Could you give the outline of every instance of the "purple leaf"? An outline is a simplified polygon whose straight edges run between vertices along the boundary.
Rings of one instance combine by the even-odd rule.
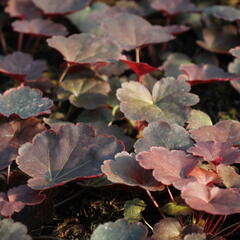
[[[181,150],[185,150],[190,147],[193,143],[187,131],[182,127],[176,124],[169,124],[166,122],[161,121],[163,122],[155,122],[151,123],[145,128],[144,129],[142,134],[143,136],[141,139],[137,140],[135,144],[134,143],[135,152],[138,153],[144,151],[148,151],[153,146],[161,146],[170,149]]]
[[[196,8],[194,4],[190,3],[190,1],[188,0],[167,0],[152,0],[151,3],[151,7],[156,10],[163,12],[166,15],[175,15],[181,13],[188,12],[196,10]]]
[[[55,23],[50,20],[46,19],[35,18],[31,20],[17,20],[12,23],[12,28],[13,26],[14,31],[26,34],[31,34],[31,35],[48,37],[52,36],[56,36],[61,35],[59,36],[64,36],[68,34],[68,32],[65,26],[60,24]]]
[[[108,180],[109,180],[114,183],[118,183],[127,185],[132,186],[138,186],[146,190],[151,191],[160,191],[164,189],[164,186],[159,182],[154,179],[152,175],[152,171],[148,170],[145,169],[140,166],[136,160],[134,154],[131,154],[131,155],[126,152],[122,152],[115,155],[115,160],[108,160],[104,161],[104,163],[101,168],[103,173],[107,176]]]
[[[171,151],[163,147],[151,147],[151,150],[138,153],[136,159],[143,168],[148,169],[153,169],[153,175],[157,181],[161,182],[165,185],[170,185],[181,180],[181,175],[186,175],[195,167],[198,162],[198,160],[192,156],[188,155],[183,151],[179,150],[173,150]]]
[[[42,16],[41,15],[41,13],[39,9],[33,4],[32,0],[8,0],[7,3],[7,5],[5,9],[5,12],[10,13],[8,14],[12,17],[24,18],[29,19],[31,19]]]
[[[232,143],[226,142],[220,142],[208,141],[204,142],[197,142],[194,146],[189,149],[187,151],[195,156],[203,158],[205,161],[212,162],[217,165],[221,163],[223,164],[227,164],[240,163],[240,152],[238,148],[232,146]]]
[[[210,64],[204,64],[200,65],[192,64],[181,64],[180,66],[180,70],[185,73],[186,77],[186,81],[187,81],[191,84],[200,84],[218,81],[229,81],[234,79],[237,77],[233,74],[231,74],[224,71],[220,68],[214,65]]]
[[[130,223],[126,220],[124,219],[120,219],[115,222],[109,222],[104,224],[100,224],[94,231],[92,235],[90,240],[142,240],[147,240],[147,237],[148,231],[146,226],[139,222],[137,223]]]
[[[123,83],[121,88],[117,90],[117,97],[120,101],[120,109],[125,115],[128,119],[137,120],[145,120],[149,122],[159,121],[162,120],[171,123],[177,123],[182,126],[187,119],[190,110],[190,106],[196,104],[199,100],[197,96],[188,92],[191,90],[189,84],[184,81],[173,79],[175,78],[168,78],[163,78],[155,83],[151,94],[145,86],[138,82],[134,82],[134,81]]]
[[[60,0],[32,0],[35,5],[39,8],[43,10],[43,12],[47,15],[64,15],[78,11],[82,9],[88,5],[89,3],[90,5],[91,0],[80,0],[82,1],[76,0],[64,0],[64,2],[63,2]]]
[[[140,47],[150,44],[167,42],[175,38],[172,35],[161,29],[156,30],[156,28],[143,18],[136,15],[123,13],[111,18],[111,20],[107,19],[101,23],[102,32],[106,34],[110,39],[118,43],[121,47],[123,49],[128,51]]]
[[[47,39],[48,45],[56,49],[63,55],[65,60],[69,63],[82,64],[94,64],[98,62],[112,62],[116,61],[121,57],[121,53],[119,47],[111,41],[105,38],[106,37],[96,36],[91,34],[85,33],[79,34],[74,34],[66,38],[67,37],[58,36]]]
[[[193,182],[188,184],[182,189],[181,196],[190,207],[196,210],[200,211],[204,211],[211,214],[216,215],[228,215],[240,212],[240,200],[239,202],[240,194],[240,190],[235,188],[229,189],[223,189],[216,187],[209,187],[205,185],[201,184],[197,182]]]
[[[8,55],[3,58],[0,62],[0,72],[11,76],[15,78],[20,81],[28,80],[32,80],[37,78],[41,76],[42,72],[46,70],[47,68],[46,62],[42,60],[33,60],[32,56],[29,54],[24,53],[20,52],[15,52],[13,53]]]
[[[9,218],[8,219],[4,219],[0,221],[0,230],[1,240],[11,240],[15,239],[22,240],[32,240],[32,238],[28,235],[27,234],[27,230],[26,226],[19,222],[13,222],[13,220]]]
[[[39,90],[28,88],[30,87],[23,87],[19,86],[21,87],[15,88],[10,89],[1,95],[0,96],[0,114],[5,115],[3,116],[9,117],[14,114],[23,119],[25,119],[33,116],[37,116],[50,113],[49,107],[50,109],[53,105],[53,102],[48,98],[44,98],[43,99],[42,94]]]
[[[232,120],[224,120],[226,121],[221,121],[217,123],[213,126],[204,126],[197,129],[191,131],[191,135],[194,140],[198,142],[200,141],[203,142],[207,141],[226,142],[233,144],[231,145],[236,145],[240,144],[240,124],[238,121]]]
[[[7,194],[3,192],[0,193],[0,211],[1,215],[8,217],[13,215],[14,212],[19,212],[23,209],[25,205],[36,205],[41,203],[45,200],[46,196],[42,195],[38,192],[33,190],[26,185],[20,185],[20,186],[12,188],[8,190]]]
[[[80,179],[93,178],[102,174],[100,167],[104,160],[113,158],[116,153],[123,150],[123,144],[111,136],[99,135],[95,135],[93,129],[86,125],[65,124],[64,126],[55,128],[54,130],[49,130],[35,136],[32,143],[27,143],[21,146],[19,150],[19,155],[16,160],[19,168],[24,172],[32,177],[28,182],[29,186],[34,189],[46,189],[55,187],[76,179]]]

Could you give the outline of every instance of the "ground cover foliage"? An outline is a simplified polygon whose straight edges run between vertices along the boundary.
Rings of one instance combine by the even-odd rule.
[[[91,0],[2,0],[0,4],[0,223],[0,240],[56,239],[105,240],[212,240],[240,239],[240,176],[239,172],[240,150],[239,94],[240,90],[240,3],[236,0],[209,1],[191,0],[121,0],[117,1]]]

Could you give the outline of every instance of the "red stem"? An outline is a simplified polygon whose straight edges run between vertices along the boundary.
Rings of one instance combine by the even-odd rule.
[[[170,186],[167,186],[167,190],[170,197],[173,202],[175,202],[175,200],[173,196],[169,187]]]
[[[24,34],[23,33],[19,33],[18,38],[18,40],[17,51],[21,51],[22,50],[22,46],[23,38]]]
[[[214,234],[214,237],[219,233],[227,217],[227,215],[225,215],[221,223],[218,227]]]
[[[225,216],[220,216],[219,218],[211,229],[208,233],[211,233],[209,234],[213,233],[213,232],[216,228],[223,218]]]
[[[214,220],[216,216],[214,214],[211,218],[211,220],[209,222],[208,226],[205,231],[208,232],[210,231],[208,230],[210,230]]]
[[[146,190],[147,193],[153,203],[155,207],[159,209],[160,208],[158,204],[151,194],[149,190]]]

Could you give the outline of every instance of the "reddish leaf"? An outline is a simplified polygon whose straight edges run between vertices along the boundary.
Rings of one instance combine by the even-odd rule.
[[[131,186],[138,186],[145,189],[145,190],[152,191],[160,191],[164,189],[164,187],[161,183],[156,181],[153,177],[152,175],[152,171],[148,170],[145,169],[140,166],[136,160],[134,154],[131,154],[131,155],[126,152],[122,152],[115,155],[115,160],[108,160],[104,161],[104,163],[101,168],[103,173],[107,175],[108,180],[112,181],[110,182],[125,184]]]
[[[104,33],[112,40],[118,43],[121,47],[123,49],[128,51],[140,47],[150,44],[167,42],[175,38],[172,35],[161,29],[156,30],[156,28],[143,18],[136,15],[123,13],[118,15],[114,17],[109,20],[103,21],[101,25],[102,31]]]
[[[154,67],[153,67],[149,65],[146,63],[136,62],[128,60],[124,60],[122,59],[121,61],[127,64],[139,77],[149,73],[153,71],[155,71],[159,69]]]
[[[223,189],[216,187],[209,187],[205,185],[201,184],[197,182],[193,182],[188,184],[182,189],[181,196],[190,207],[196,210],[200,211],[204,211],[211,214],[218,215],[228,215],[240,212],[240,200],[239,202],[240,194],[240,190],[232,188],[233,189]]]
[[[83,179],[96,177],[102,175],[100,167],[104,160],[113,158],[116,153],[123,150],[123,146],[121,143],[111,136],[97,135],[94,134],[94,130],[86,125],[65,124],[64,126],[49,130],[35,136],[32,143],[27,143],[21,146],[19,150],[19,155],[16,161],[21,170],[32,177],[28,182],[29,186],[34,189],[46,189],[55,187],[76,179]]]
[[[32,56],[29,54],[24,53],[20,52],[15,52],[13,53],[8,55],[3,58],[0,62],[0,72],[11,76],[20,81],[28,80],[32,80],[37,78],[41,76],[42,72],[46,70],[47,68],[46,62],[42,60],[33,60]]]
[[[237,77],[233,74],[232,74],[225,72],[220,68],[214,65],[210,64],[204,64],[200,65],[192,64],[181,64],[180,66],[180,70],[185,73],[186,77],[187,77],[186,80],[191,84],[199,84],[212,82],[219,81],[229,81],[234,79]]]
[[[68,38],[60,36],[53,37],[47,40],[49,46],[56,49],[63,55],[65,59],[68,63],[83,64],[94,64],[98,62],[113,62],[118,60],[121,56],[119,46],[104,37],[94,35],[86,33],[79,34],[74,34],[68,37]]]
[[[13,22],[12,25],[14,31],[26,34],[30,34],[32,35],[48,37],[53,36],[57,36],[59,35],[64,36],[68,34],[66,27],[60,24],[55,23],[50,20],[46,19],[35,18],[31,20],[18,20]]]
[[[162,12],[167,15],[175,15],[181,13],[188,12],[196,10],[196,8],[194,4],[190,3],[190,1],[188,0],[167,0],[152,0],[151,3],[152,8],[154,8],[154,9]]]
[[[207,141],[205,142],[197,142],[194,146],[189,149],[188,148],[188,152],[193,154],[195,156],[202,157],[205,161],[212,162],[217,165],[221,163],[223,164],[227,164],[240,163],[240,152],[238,148],[234,147],[232,147],[232,144],[228,142],[221,142]]]
[[[53,105],[53,102],[48,98],[44,98],[43,99],[42,94],[39,90],[28,88],[30,87],[23,87],[19,86],[21,87],[15,88],[10,89],[1,95],[0,96],[0,114],[5,115],[3,116],[10,117],[11,115],[15,115],[23,119],[25,119],[33,116],[37,116],[50,113],[49,107],[50,109]]]
[[[39,8],[43,10],[43,12],[47,15],[64,15],[75,12],[80,10],[87,6],[89,3],[90,5],[91,0],[63,0],[65,1],[57,0],[32,0],[35,5]]]
[[[0,211],[1,215],[8,217],[8,216],[12,216],[14,212],[19,212],[23,209],[25,205],[36,205],[41,203],[45,200],[46,196],[44,195],[40,195],[39,192],[33,190],[26,185],[20,185],[20,186],[12,188],[6,193],[8,194],[1,192],[0,195]]]
[[[199,161],[197,159],[191,156],[187,155],[184,151],[178,150],[173,150],[171,151],[163,147],[151,147],[151,150],[138,153],[136,159],[143,168],[148,169],[153,169],[153,175],[157,181],[161,182],[165,185],[170,185],[181,180],[181,176],[185,177],[196,165]]]
[[[42,16],[41,15],[41,13],[39,9],[33,4],[32,0],[8,0],[7,3],[7,5],[5,9],[5,12],[10,13],[8,14],[12,17],[16,17],[30,19],[31,19]]]
[[[194,140],[198,142],[200,141],[202,142],[206,141],[227,142],[233,144],[231,145],[236,145],[240,144],[240,124],[238,121],[232,120],[224,120],[226,121],[221,121],[216,124],[213,126],[204,126],[197,129],[191,131],[191,135]]]

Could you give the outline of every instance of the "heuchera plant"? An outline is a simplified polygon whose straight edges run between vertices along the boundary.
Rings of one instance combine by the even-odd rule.
[[[211,5],[188,0],[100,1],[89,0],[10,0],[0,2],[0,71],[1,75],[0,94],[0,239],[7,240],[54,239],[72,239],[65,237],[70,231],[62,235],[52,231],[41,232],[53,219],[53,211],[59,206],[69,202],[78,195],[72,195],[76,188],[82,202],[81,192],[91,187],[100,187],[116,191],[120,188],[126,196],[129,191],[138,193],[136,198],[125,201],[123,217],[102,219],[95,226],[90,223],[91,233],[86,237],[79,233],[73,239],[112,240],[224,240],[239,232],[240,196],[240,122],[236,119],[223,119],[198,109],[204,96],[199,97],[196,93],[215,83],[224,88],[229,82],[240,93],[240,36],[239,31],[240,9],[227,5]],[[61,191],[69,191],[71,196],[59,203],[56,199],[61,199]],[[211,102],[217,101],[211,96]]]

